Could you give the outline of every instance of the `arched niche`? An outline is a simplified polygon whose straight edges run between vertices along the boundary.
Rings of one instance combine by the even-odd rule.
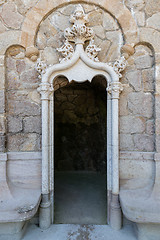
[[[108,179],[107,183],[108,205],[108,222],[114,229],[121,229],[121,211],[119,203],[119,153],[118,130],[118,104],[119,94],[123,89],[119,79],[122,75],[121,74],[126,64],[124,56],[112,64],[103,63],[99,61],[97,56],[100,49],[95,45],[93,40],[94,36],[93,29],[86,26],[88,19],[81,5],[78,5],[71,17],[72,28],[67,28],[64,32],[65,40],[64,45],[57,50],[62,54],[63,58],[60,61],[60,63],[48,66],[42,61],[38,59],[37,66],[37,70],[40,74],[42,80],[38,90],[41,94],[42,108],[42,201],[40,207],[40,227],[46,228],[51,224],[50,219],[54,219],[54,183],[53,179],[54,159],[54,113],[53,109],[54,103],[54,88],[53,88],[55,79],[59,76],[64,76],[70,82],[74,81],[80,84],[81,83],[87,81],[91,82],[95,76],[100,75],[106,79],[107,87],[107,147],[107,175]],[[89,41],[88,45],[84,46],[85,41]],[[75,48],[71,44],[71,42],[75,43]],[[51,218],[50,218],[50,211],[51,212]]]

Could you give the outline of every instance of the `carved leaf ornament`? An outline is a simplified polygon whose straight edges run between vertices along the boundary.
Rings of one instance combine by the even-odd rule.
[[[94,66],[93,68],[97,68],[95,66],[95,62],[99,62],[98,55],[98,54],[101,50],[101,48],[97,47],[94,43],[94,34],[93,29],[85,25],[88,23],[88,16],[84,11],[83,7],[79,4],[70,18],[70,22],[74,25],[70,28],[65,29],[64,34],[65,40],[63,45],[59,48],[57,48],[57,51],[61,54],[62,58],[59,58],[60,63],[65,64],[70,61],[77,58],[76,57],[76,53],[77,49],[78,49],[84,53],[83,57],[91,60],[93,61],[88,64]],[[122,76],[121,72],[125,69],[127,63],[125,57],[123,56],[117,60],[113,63],[105,63],[106,67],[111,68],[115,71],[114,72],[118,78],[121,78]],[[45,74],[47,70],[46,69],[47,67],[45,63],[39,59],[38,58],[36,68],[40,76],[38,77],[41,78]],[[90,41],[88,45],[84,51],[84,44],[86,41]],[[75,51],[73,45],[73,44],[70,43],[74,43],[76,46]],[[117,84],[115,88],[120,87]]]

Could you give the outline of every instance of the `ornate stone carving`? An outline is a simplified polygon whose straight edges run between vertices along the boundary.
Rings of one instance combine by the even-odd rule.
[[[112,65],[115,72],[118,74],[119,78],[123,77],[122,76],[121,72],[124,70],[127,64],[127,62],[124,56],[121,57],[112,64],[114,65]]]
[[[70,18],[70,22],[73,23],[73,24],[72,28],[69,28],[65,29],[64,33],[65,41],[63,46],[57,49],[57,51],[61,53],[64,58],[63,59],[61,58],[59,59],[61,63],[62,63],[67,60],[70,60],[72,57],[74,53],[74,50],[72,46],[69,42],[73,42],[77,45],[78,44],[83,44],[87,41],[90,40],[90,42],[85,51],[88,57],[94,61],[98,61],[98,56],[97,58],[98,53],[101,49],[95,46],[94,41],[93,42],[94,34],[92,28],[86,26],[86,23],[88,23],[88,17],[85,13],[83,7],[79,4],[72,16]]]
[[[59,59],[61,63],[63,62],[71,59],[73,55],[74,51],[73,47],[72,46],[68,41],[69,40],[66,40],[63,46],[59,48],[57,48],[57,51],[61,53],[64,58],[61,58]]]
[[[107,88],[107,92],[110,94],[112,94],[112,98],[117,98],[118,99],[119,98],[119,94],[123,91],[123,85],[119,82],[111,82]]]
[[[101,48],[99,48],[94,44],[94,40],[92,39],[91,39],[89,44],[86,49],[86,51],[85,51],[88,57],[94,61],[98,62],[99,60],[97,56],[98,54],[101,50]]]
[[[48,83],[41,83],[37,89],[37,90],[41,95],[41,99],[44,100],[48,100],[49,99],[49,95],[54,91],[54,89],[52,85]]]
[[[67,28],[64,33],[65,38],[69,41],[77,43],[81,43],[84,44],[84,42],[93,38],[94,37],[94,33],[92,29],[92,28],[87,27],[85,24],[88,23],[88,17],[85,13],[83,7],[79,4],[74,13],[71,17],[70,20],[70,22],[74,24],[72,27],[73,28]]]
[[[46,70],[47,66],[45,62],[43,62],[40,58],[37,60],[36,69],[39,74],[39,78],[41,79],[43,74],[47,73],[46,72]]]

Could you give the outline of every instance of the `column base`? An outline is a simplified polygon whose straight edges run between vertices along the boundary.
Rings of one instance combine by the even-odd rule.
[[[119,195],[112,194],[110,209],[110,226],[115,230],[120,230],[122,226],[122,213],[119,201]]]
[[[42,194],[42,201],[40,205],[39,214],[39,226],[41,229],[45,229],[44,230],[49,228],[51,224],[51,203],[49,199],[49,195],[48,194],[44,194],[43,196]]]

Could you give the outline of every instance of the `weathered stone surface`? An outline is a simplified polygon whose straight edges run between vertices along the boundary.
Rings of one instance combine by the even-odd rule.
[[[21,132],[23,128],[22,125],[22,118],[17,116],[13,117],[14,116],[9,116],[7,120],[7,122],[8,132],[12,133],[16,133]]]
[[[151,152],[154,151],[154,140],[155,140],[153,135],[139,134],[135,134],[134,137],[135,150],[142,151],[146,151],[147,153],[147,151]]]
[[[23,120],[24,132],[27,133],[41,133],[41,120],[40,116],[32,116],[28,117],[25,117]]]
[[[156,29],[151,28],[147,28],[143,27],[145,28],[140,28],[139,32],[140,36],[140,41],[144,42],[142,41],[148,42],[153,46],[155,51],[158,52],[159,52],[160,46],[160,42],[156,40],[159,39],[160,39],[160,32],[155,30]]]
[[[111,31],[118,30],[119,29],[118,25],[112,16],[111,17],[108,13],[104,13],[103,18],[103,26],[106,31]]]
[[[135,15],[138,26],[143,27],[145,26],[145,13],[141,11],[139,11],[135,13]]]
[[[128,107],[128,97],[129,93],[131,93],[133,91],[131,87],[130,88],[129,84],[124,84],[123,87],[124,85],[124,90],[122,92],[120,96],[120,105],[119,103],[120,109],[120,116],[124,116],[129,114]]]
[[[0,34],[5,32],[7,29],[2,23],[1,21],[0,23]]]
[[[0,67],[0,89],[3,90],[5,86],[5,79],[6,81],[5,76],[5,68],[4,67]]]
[[[6,119],[5,116],[0,116],[0,132],[1,136],[3,134],[5,134],[6,130],[6,122],[5,124]]]
[[[140,116],[151,118],[153,114],[153,97],[151,93],[133,92],[134,93],[130,93],[128,97],[128,108],[131,113],[135,115],[142,115]]]
[[[8,72],[7,81],[7,85],[8,89],[17,90],[15,89],[20,89],[21,85],[21,83],[19,79],[19,75],[15,72],[17,71],[13,72],[15,71],[10,71],[12,72]]]
[[[70,16],[67,16],[63,15],[58,12],[54,14],[50,17],[50,19],[52,26],[56,27],[55,28],[60,30],[63,31],[68,27],[70,26],[69,17]]]
[[[148,55],[144,56],[146,55],[142,56],[144,55],[136,57],[135,62],[137,68],[140,69],[151,68],[153,65],[153,59]]]
[[[23,20],[23,16],[18,13],[16,7],[17,6],[13,3],[7,3],[3,5],[2,13],[0,15],[4,22],[7,26],[13,29],[19,29],[21,26]]]
[[[6,0],[0,0],[0,6],[6,2]]]
[[[14,71],[16,71],[16,63],[14,59],[10,57],[7,57],[6,60],[6,67],[8,68],[9,72],[13,70]]]
[[[155,97],[155,103],[156,107],[155,110],[156,118],[159,119],[160,119],[160,95],[157,94]]]
[[[126,73],[126,77],[129,83],[133,88],[135,91],[139,91],[142,90],[142,82],[141,77],[142,79],[141,72],[139,71],[130,71],[132,72],[128,72]]]
[[[29,92],[28,96],[31,101],[32,102],[33,102],[40,106],[41,101],[40,94],[37,90],[36,88],[35,90],[34,90],[30,92]]]
[[[9,91],[8,96],[8,108],[9,114],[13,115],[30,116],[30,115],[33,116],[40,115],[40,108],[39,104],[36,103],[31,101],[27,92],[25,91]]]
[[[0,152],[5,152],[6,148],[6,136],[0,136]]]
[[[157,13],[153,15],[149,18],[148,17],[146,24],[147,22],[147,27],[149,27],[153,28],[157,30],[160,30],[160,13]]]
[[[10,135],[8,137],[8,151],[39,151],[40,149],[40,135],[39,135],[35,133],[23,134],[25,133],[18,133],[20,134]]]
[[[55,17],[52,18],[52,14],[50,18],[49,16],[49,20],[48,18],[44,21],[42,22],[40,26],[39,33],[43,34],[48,40],[51,36],[54,36],[57,32],[56,27],[54,23],[54,21]],[[59,16],[61,16],[60,13]],[[51,17],[51,22],[50,20]],[[53,16],[55,16],[54,14]]]
[[[146,123],[146,133],[150,135],[154,134],[155,130],[155,124],[154,120],[148,120]]]
[[[69,5],[64,8],[57,9],[60,10],[58,11],[67,16],[71,16],[71,13],[72,15],[75,9],[75,5],[73,4],[71,4]]]
[[[48,47],[59,48],[61,45],[62,47],[62,42],[64,42],[64,37],[62,33],[63,32],[59,32],[47,40],[46,46]]]
[[[38,1],[39,0],[14,0],[15,4],[16,3],[18,10],[19,13],[23,15],[25,15],[29,9],[30,10]]]
[[[106,37],[104,28],[101,26],[95,26],[94,25],[93,30],[96,36],[103,40],[104,38],[105,40],[105,36]]]
[[[131,134],[122,134],[121,132],[120,137],[120,150],[123,151],[129,150],[130,151],[134,150],[134,146],[133,137]]]
[[[44,49],[46,45],[46,38],[44,34],[39,31],[37,37],[37,44],[36,42],[38,49]]]
[[[160,135],[156,135],[156,151],[159,152],[160,152]]]
[[[17,60],[16,63],[16,69],[18,73],[19,74],[20,74],[25,71],[26,65],[24,60]],[[34,78],[34,73],[33,76]]]
[[[46,62],[48,65],[53,64],[55,64],[59,62],[59,55],[56,50],[51,47],[46,47],[44,50],[42,55],[46,61]]]
[[[4,90],[0,90],[0,113],[4,113],[5,111],[5,95]]]
[[[99,52],[98,56],[99,60],[103,62],[107,62],[109,56],[109,58],[112,58],[113,57],[111,53],[110,46],[110,42],[107,40],[104,41],[99,44],[100,49],[101,47],[101,52]],[[108,55],[108,51],[110,51],[110,55]]]
[[[38,77],[38,73],[37,73],[36,69],[31,69],[27,71],[22,73],[20,77],[21,84],[22,84],[25,90],[25,88],[29,89],[33,88],[37,88],[39,83],[40,83],[40,81]]]
[[[154,79],[154,69],[146,69],[142,71],[142,75],[143,83],[144,90],[145,92],[149,91],[153,92],[155,88]]]
[[[146,13],[150,16],[154,14],[155,13],[159,12],[160,10],[159,0],[148,0],[146,1],[146,5],[145,9]]]
[[[144,8],[145,4],[145,0],[125,0],[125,5],[130,8],[132,9],[133,8],[138,10],[142,10]]]
[[[120,132],[123,133],[143,133],[145,130],[145,119],[142,117],[136,117],[128,115],[129,116],[121,116],[120,119]]]
[[[96,11],[94,11],[88,14],[89,24],[87,25],[92,27],[93,26],[102,25],[103,19],[102,12],[100,9]]]

